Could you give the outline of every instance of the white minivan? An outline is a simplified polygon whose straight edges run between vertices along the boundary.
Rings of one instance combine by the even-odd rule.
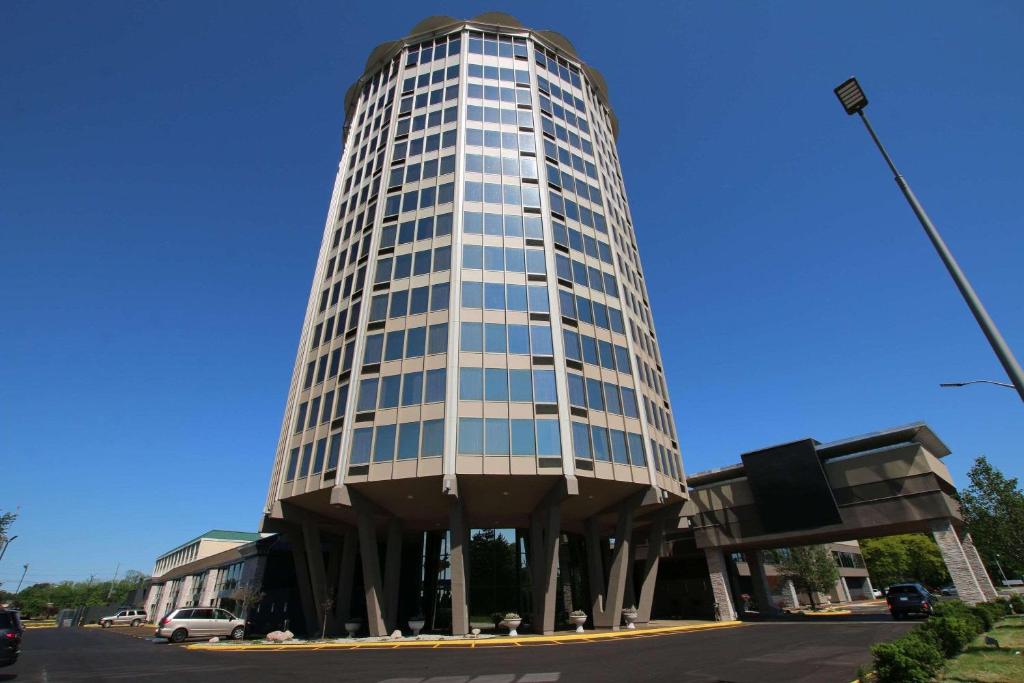
[[[242,639],[245,634],[244,621],[224,609],[208,607],[210,608],[181,608],[173,610],[160,620],[155,633],[156,637],[166,638],[172,642],[179,643],[188,638],[199,637],[229,637],[236,640]]]

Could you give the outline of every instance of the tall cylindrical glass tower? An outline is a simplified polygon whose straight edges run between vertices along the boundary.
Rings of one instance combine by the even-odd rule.
[[[617,624],[622,605],[637,604],[641,618],[652,586],[630,576],[637,538],[656,559],[657,528],[677,519],[686,491],[676,432],[616,148],[617,125],[602,78],[559,33],[530,30],[508,15],[491,13],[466,21],[434,16],[420,23],[405,38],[378,46],[347,95],[344,143],[298,349],[264,515],[264,530],[285,532],[292,545],[306,620],[359,618],[374,635],[402,627],[410,616],[449,614],[453,632],[467,632],[469,610],[482,608],[483,585],[491,586],[488,600],[527,610],[535,631],[551,630],[556,612],[585,607],[597,624]],[[497,529],[521,578],[513,587],[471,573],[477,542],[470,529]]]

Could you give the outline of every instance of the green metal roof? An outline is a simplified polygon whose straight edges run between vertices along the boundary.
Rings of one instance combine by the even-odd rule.
[[[250,542],[258,540],[263,537],[261,533],[257,532],[250,532],[223,530],[214,529],[200,535],[164,553],[157,557],[157,561],[182,549],[202,539],[219,540],[228,540],[244,542]]]

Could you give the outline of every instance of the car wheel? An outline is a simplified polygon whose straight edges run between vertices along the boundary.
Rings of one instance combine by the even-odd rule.
[[[236,640],[242,640],[244,637],[244,627],[238,626],[232,630],[230,635],[231,639]]]
[[[137,627],[141,624],[141,620],[139,619],[134,619],[131,623],[132,628],[133,627]]]
[[[179,628],[172,632],[169,640],[174,643],[180,643],[184,641],[187,637],[187,631],[183,628]]]
[[[100,624],[102,628],[107,628],[110,626],[110,622],[108,621],[101,621]]]

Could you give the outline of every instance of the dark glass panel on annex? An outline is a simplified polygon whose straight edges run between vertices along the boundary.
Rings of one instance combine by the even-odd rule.
[[[838,508],[812,439],[798,441],[744,454],[741,457],[765,533],[778,533],[815,528],[842,523]]]

